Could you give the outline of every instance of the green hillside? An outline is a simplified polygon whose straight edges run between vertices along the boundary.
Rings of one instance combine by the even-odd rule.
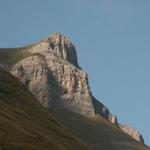
[[[88,150],[87,146],[73,136],[71,134],[68,130],[55,120],[53,116],[45,109],[41,106],[33,96],[16,78],[12,76],[8,73],[0,69],[0,150]]]
[[[149,148],[141,143],[134,140],[129,136],[124,133],[119,129],[102,118],[103,117],[97,116],[97,118],[88,118],[84,116],[78,114],[63,110],[59,110],[61,111],[54,111],[53,113],[58,120],[60,121],[67,127],[72,131],[72,133],[83,140],[87,143],[88,143],[90,147],[94,150],[150,150],[150,148]]]

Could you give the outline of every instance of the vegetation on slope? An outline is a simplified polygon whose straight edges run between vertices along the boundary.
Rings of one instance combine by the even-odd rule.
[[[149,148],[141,143],[134,140],[129,136],[124,133],[118,128],[104,119],[100,116],[98,116],[95,118],[88,118],[84,116],[78,114],[63,110],[58,111],[57,109],[57,111],[53,111],[54,116],[60,121],[68,128],[71,130],[74,135],[80,138],[87,143],[88,143],[92,150],[150,150],[150,148]]]
[[[28,50],[32,48],[35,44],[33,44],[28,46],[17,48],[0,48],[0,64],[3,64],[12,65],[18,62],[24,58],[31,55],[30,54],[28,51]]]
[[[88,150],[87,146],[70,134],[70,132],[59,123],[55,120],[51,113],[40,105],[34,97],[16,78],[12,76],[8,73],[0,69],[0,150],[57,150]]]

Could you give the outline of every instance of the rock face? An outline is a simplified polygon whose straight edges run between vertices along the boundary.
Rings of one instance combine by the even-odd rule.
[[[75,112],[88,116],[93,117],[97,114],[101,115],[104,118],[115,125],[118,126],[117,118],[110,112],[108,108],[101,103],[96,99],[93,96],[90,90],[90,86],[89,86],[87,73],[80,68],[78,64],[76,50],[73,44],[69,40],[69,39],[62,35],[58,33],[54,33],[49,37],[35,44],[30,48],[27,49],[28,56],[23,59],[11,67],[10,72],[21,80],[21,82],[25,84],[38,100],[44,107],[56,109],[63,108]],[[125,133],[124,128],[121,128]]]
[[[134,139],[140,142],[144,143],[144,139],[143,136],[139,133],[140,132],[135,129],[126,125],[124,125],[120,124],[119,126],[122,131],[129,135]]]
[[[112,114],[106,106],[105,106],[99,101],[95,98],[93,96],[93,102],[92,100],[95,111],[95,113],[100,115],[104,118],[110,122],[115,125],[118,125],[117,118],[117,117]]]
[[[8,70],[8,66],[3,64],[0,64],[0,68],[6,70]]]
[[[95,116],[95,111],[92,102],[92,95],[89,88],[88,79],[86,72],[80,69],[78,65],[76,51],[74,46],[69,41],[66,37],[57,33],[44,40],[35,45],[33,48],[28,50],[31,55],[13,66],[11,70],[11,73],[20,79],[24,84],[28,86],[29,90],[33,93],[42,105],[46,107],[59,108],[63,108],[86,115],[91,116]]]

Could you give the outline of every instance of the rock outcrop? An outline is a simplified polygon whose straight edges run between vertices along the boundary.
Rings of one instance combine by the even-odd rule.
[[[69,41],[66,37],[57,33],[44,40],[36,44],[33,48],[28,50],[28,53],[30,53],[30,56],[26,58],[14,65],[11,69],[11,73],[20,79],[30,90],[36,97],[42,105],[46,107],[59,108],[63,108],[86,115],[91,116],[95,116],[95,111],[92,102],[92,95],[89,87],[87,73],[80,68],[77,61],[77,56],[75,48]]]
[[[139,131],[133,128],[126,125],[119,124],[120,129],[124,132],[129,135],[134,139],[140,142],[144,143],[144,138],[143,137],[139,132]]]
[[[68,110],[82,114],[88,116],[93,117],[98,114],[110,122],[117,126],[118,126],[117,118],[109,110],[109,109],[96,99],[92,95],[88,81],[88,77],[87,73],[80,68],[78,64],[76,50],[74,45],[70,42],[68,38],[58,33],[54,33],[49,37],[35,44],[27,49],[23,48],[24,54],[28,53],[27,57],[25,57],[20,61],[12,66],[11,67],[10,72],[21,80],[21,82],[25,84],[38,100],[44,107],[55,109],[63,108]],[[125,132],[127,133],[124,128],[120,128]],[[139,139],[135,138],[136,140],[140,141]]]
[[[95,98],[93,96],[93,102],[92,100],[95,111],[95,113],[98,114],[113,124],[117,126],[118,126],[117,117],[110,112],[108,108]]]

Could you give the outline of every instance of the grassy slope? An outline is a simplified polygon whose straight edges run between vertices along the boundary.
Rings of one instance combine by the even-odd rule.
[[[73,134],[85,141],[85,142],[89,144],[93,150],[150,150],[150,148],[149,148],[142,144],[132,139],[132,138],[125,134],[116,127],[105,120],[99,116],[96,117],[98,118],[89,118],[82,116],[78,114],[73,113],[63,110],[59,110],[61,111],[54,111],[53,113],[56,118],[60,121],[67,127],[71,130]]]
[[[28,52],[29,49],[33,47],[36,43],[28,46],[17,48],[0,48],[0,64],[6,64],[10,65],[14,64],[18,62],[24,58],[30,55]]]
[[[16,78],[12,76],[8,73],[0,69],[0,150],[57,150],[88,150],[87,146],[81,142],[76,138],[65,128],[61,124],[57,122],[48,110],[44,109],[28,91]]]

